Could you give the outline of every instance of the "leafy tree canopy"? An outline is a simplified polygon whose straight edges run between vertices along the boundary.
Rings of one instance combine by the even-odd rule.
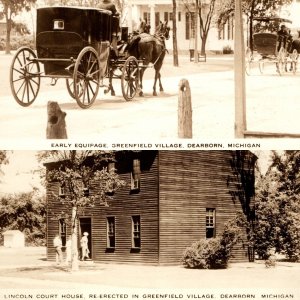
[[[282,153],[273,152],[273,162],[267,174],[260,179],[257,185],[256,194],[256,250],[261,257],[266,258],[270,255],[271,249],[275,249],[276,252],[285,254],[288,259],[295,261],[300,259],[300,197],[299,193],[300,185],[300,151],[286,151]]]

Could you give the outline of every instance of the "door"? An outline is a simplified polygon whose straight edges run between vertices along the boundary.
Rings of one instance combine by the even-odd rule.
[[[91,259],[93,258],[92,247],[92,222],[90,217],[83,217],[79,218],[79,241],[85,232],[89,233],[88,234],[88,247],[90,252],[89,254]]]

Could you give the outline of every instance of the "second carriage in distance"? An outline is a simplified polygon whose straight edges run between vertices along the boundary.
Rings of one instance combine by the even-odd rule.
[[[298,51],[292,46],[292,38],[288,32],[284,35],[272,32],[259,31],[253,34],[253,49],[258,56],[257,62],[258,62],[260,72],[263,73],[264,69],[265,63],[275,63],[276,70],[280,76],[285,72],[289,70],[295,74],[297,69],[298,55]],[[254,19],[254,21],[269,23],[291,23],[291,21],[287,19],[276,17],[259,17]],[[252,65],[255,61],[254,54],[249,48],[247,48],[245,57],[246,65],[246,72],[248,75],[251,73],[251,69]],[[290,64],[290,68],[288,68],[288,64]]]

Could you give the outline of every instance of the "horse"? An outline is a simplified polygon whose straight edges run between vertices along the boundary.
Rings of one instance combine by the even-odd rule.
[[[140,60],[143,60],[143,66],[140,71],[140,90],[139,95],[143,97],[143,92],[142,90],[143,86],[142,82],[144,72],[149,63],[153,64],[155,71],[155,75],[153,89],[153,95],[157,97],[156,87],[157,79],[159,82],[160,91],[163,91],[163,87],[161,81],[161,77],[160,70],[162,66],[165,55],[167,51],[165,44],[165,40],[169,39],[169,34],[170,28],[166,22],[161,22],[156,29],[154,36],[147,33],[142,33],[134,36],[128,46],[127,50],[129,55],[135,57]]]

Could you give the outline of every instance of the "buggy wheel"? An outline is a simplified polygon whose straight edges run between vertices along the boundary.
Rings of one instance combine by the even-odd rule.
[[[248,48],[246,49],[245,58],[245,70],[247,75],[251,75],[251,64],[253,60],[253,56],[251,51],[250,48]]]
[[[89,108],[94,102],[98,94],[99,89],[100,73],[100,63],[97,52],[94,48],[90,47],[85,47],[79,54],[76,60],[73,77],[73,89],[74,97],[81,108]]]
[[[35,60],[37,57],[34,51],[27,47],[21,47],[15,54],[12,60],[10,72],[10,83],[12,94],[19,105],[26,107],[32,104],[36,98],[38,94],[40,87],[40,68],[39,63]]]
[[[297,69],[298,53],[296,49],[294,49],[291,55],[291,71],[294,73],[292,74],[296,74]]]
[[[264,72],[264,61],[265,60],[261,59],[259,61],[259,69],[261,74],[265,73]]]
[[[67,78],[66,80],[66,84],[69,95],[74,99],[76,99],[74,91],[74,83],[73,78]],[[81,84],[79,83],[81,82],[77,83],[77,84]]]
[[[281,47],[278,53],[277,58],[277,64],[276,62],[277,72],[280,74],[278,75],[283,75],[284,72],[286,67],[286,52],[284,48],[282,47]]]
[[[130,56],[125,62],[123,67],[122,70],[121,83],[122,93],[125,100],[128,101],[132,100],[135,96],[137,92],[139,80],[139,67],[138,62],[136,58],[132,56]]]

